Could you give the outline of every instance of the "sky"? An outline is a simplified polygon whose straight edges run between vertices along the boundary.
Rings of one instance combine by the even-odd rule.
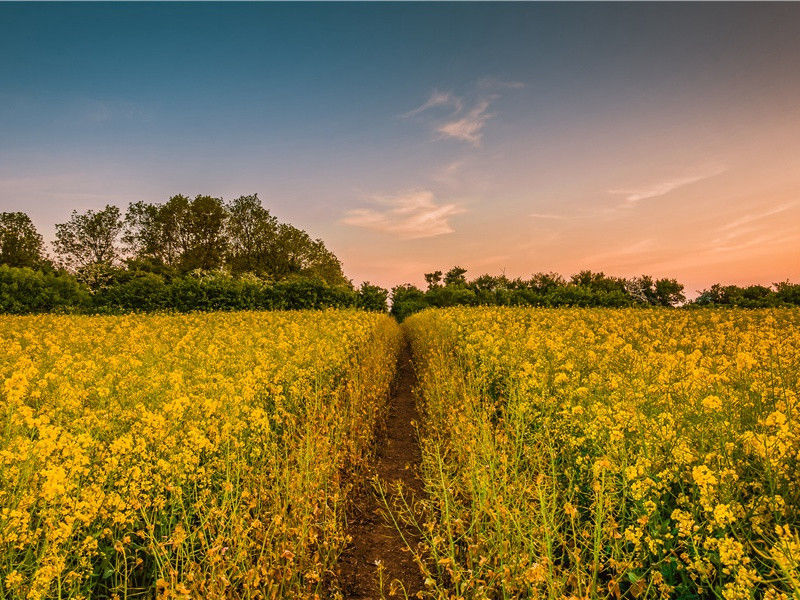
[[[388,286],[423,282],[422,273],[461,264],[471,275],[504,273],[511,277],[552,270],[567,275],[586,268],[621,276],[678,277],[691,295],[715,282],[745,284],[800,280],[800,4],[377,3],[373,4],[151,3],[0,3],[0,211],[27,211],[47,240],[72,211],[140,201],[162,202],[175,194],[210,194],[227,199],[256,192],[273,214],[321,238],[339,257],[349,278]]]

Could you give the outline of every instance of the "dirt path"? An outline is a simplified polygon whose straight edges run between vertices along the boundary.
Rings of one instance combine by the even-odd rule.
[[[401,581],[410,599],[423,587],[423,581],[418,568],[395,526],[385,517],[382,502],[378,494],[370,486],[358,492],[349,515],[349,534],[353,541],[339,560],[339,580],[346,600],[362,599],[377,600],[389,596],[391,582]],[[391,399],[385,434],[380,436],[371,476],[377,475],[386,490],[400,480],[406,492],[411,491],[418,497],[423,486],[417,476],[420,459],[420,451],[414,426],[418,419],[412,388],[415,378],[407,347],[400,356],[394,394]],[[383,597],[380,591],[378,562],[382,563]],[[414,543],[417,539],[411,531],[403,534]],[[398,588],[397,598],[403,598],[403,592]]]

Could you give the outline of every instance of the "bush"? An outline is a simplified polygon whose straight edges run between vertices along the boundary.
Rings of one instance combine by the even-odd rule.
[[[17,268],[0,264],[0,312],[18,314],[79,310],[88,307],[90,298],[88,288],[81,284],[72,276],[63,272],[36,271],[27,267]]]
[[[234,277],[223,271],[206,272],[198,271],[188,275],[170,278],[154,272],[111,269],[104,271],[102,278],[92,278],[93,288],[66,272],[54,273],[0,265],[0,312],[20,314],[59,311],[110,313],[141,311],[174,310],[179,312],[241,310],[288,310],[338,308],[360,308],[366,310],[386,312],[388,291],[365,282],[358,291],[347,285],[331,285],[318,278],[295,277],[274,283],[251,275]]]
[[[357,306],[364,310],[382,312],[387,312],[388,308],[388,291],[378,286],[372,285],[368,282],[363,282],[358,292]]]

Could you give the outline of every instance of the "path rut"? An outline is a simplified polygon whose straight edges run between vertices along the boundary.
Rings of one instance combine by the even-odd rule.
[[[378,600],[388,598],[393,582],[401,582],[409,598],[413,598],[423,587],[423,580],[418,567],[396,527],[386,516],[380,495],[368,484],[366,488],[358,491],[348,514],[348,531],[352,541],[339,560],[339,581],[345,600]],[[415,427],[418,415],[412,390],[415,378],[407,345],[398,360],[398,371],[390,404],[384,433],[378,437],[375,460],[371,468],[370,477],[377,476],[385,490],[394,489],[396,482],[401,482],[407,497],[409,492],[418,497],[422,491],[422,484],[418,476],[421,455]],[[403,535],[413,544],[418,538],[413,531],[403,531]],[[403,598],[403,592],[398,588],[396,597]],[[380,577],[378,564],[382,564],[382,577]]]

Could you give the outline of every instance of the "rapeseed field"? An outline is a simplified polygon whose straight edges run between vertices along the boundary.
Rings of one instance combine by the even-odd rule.
[[[156,598],[315,598],[328,589],[333,566],[345,543],[344,508],[354,475],[370,450],[375,423],[383,413],[400,343],[399,327],[385,315],[352,311],[170,315],[0,317],[0,420],[0,597],[9,599]]]
[[[419,377],[423,477],[427,493],[420,512],[409,507],[402,516],[423,536],[418,555],[425,565],[428,596],[442,599],[583,598],[694,598],[798,600],[800,591],[800,312],[793,310],[662,310],[457,308],[425,311],[405,321]]]

